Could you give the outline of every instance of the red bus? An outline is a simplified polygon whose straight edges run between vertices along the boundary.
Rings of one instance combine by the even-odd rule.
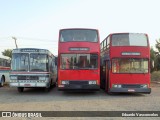
[[[9,79],[10,68],[11,58],[10,58],[6,56],[0,56],[0,87],[3,87],[5,83],[9,83],[10,77]]]
[[[149,93],[151,92],[150,83],[150,49],[149,42],[147,34],[133,33],[113,33],[115,34],[111,34],[101,42],[101,88],[105,89],[106,92],[111,93],[131,92],[136,93]]]
[[[68,90],[99,90],[100,86],[100,46],[99,35],[98,30],[94,29],[75,28],[71,28],[69,29],[61,29],[59,32],[59,37],[58,58],[58,89],[63,91]]]

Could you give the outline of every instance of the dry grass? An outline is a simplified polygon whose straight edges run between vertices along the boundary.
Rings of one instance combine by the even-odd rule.
[[[151,76],[151,80],[154,81],[160,81],[160,71],[155,71],[153,72],[152,72]]]

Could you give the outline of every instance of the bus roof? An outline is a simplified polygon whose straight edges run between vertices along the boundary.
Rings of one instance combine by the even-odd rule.
[[[44,53],[42,52],[47,53],[54,55],[47,49],[43,49],[37,48],[16,48],[18,49],[13,49],[12,53],[27,52],[25,53],[30,52],[41,52]]]
[[[117,33],[119,32],[115,33],[111,33],[106,37],[104,37],[106,38],[102,40],[101,43],[109,36],[113,35],[122,34],[143,34],[147,36],[148,38],[148,34],[146,33],[138,33],[126,32]]]
[[[47,50],[47,49],[35,48],[17,48],[12,50],[17,50],[28,49],[41,50]],[[49,50],[48,49],[48,51],[49,51]]]
[[[63,28],[65,29],[60,29],[60,31],[63,30],[76,30],[74,29],[83,30],[97,30],[98,32],[98,29],[88,28]]]
[[[148,35],[145,33],[138,33],[126,32],[122,32],[120,33],[110,33],[109,35],[122,34],[143,34]]]

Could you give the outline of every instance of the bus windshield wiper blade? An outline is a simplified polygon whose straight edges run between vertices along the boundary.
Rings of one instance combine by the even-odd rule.
[[[29,71],[45,71],[42,69],[32,69]]]
[[[96,68],[81,68],[79,69],[86,70],[91,70]]]
[[[15,70],[18,71],[28,71],[25,69],[18,69],[20,70]]]

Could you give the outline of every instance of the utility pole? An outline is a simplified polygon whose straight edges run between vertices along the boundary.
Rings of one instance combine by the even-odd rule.
[[[15,42],[16,48],[18,48],[17,41],[16,43],[17,38],[16,37],[12,37],[13,40],[14,38]]]

